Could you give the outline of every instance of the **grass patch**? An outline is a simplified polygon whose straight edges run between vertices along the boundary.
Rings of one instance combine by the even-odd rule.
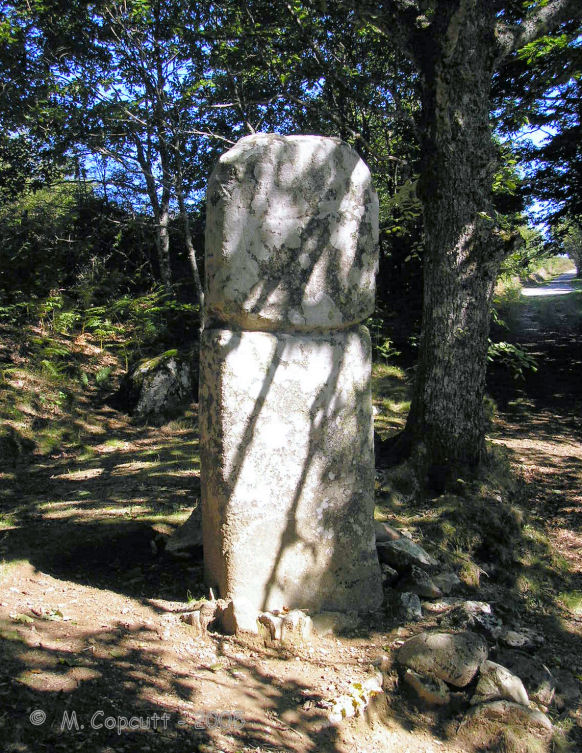
[[[406,373],[403,369],[395,365],[383,362],[374,363],[372,370],[372,390],[375,418],[374,417],[375,428],[383,439],[403,429],[410,406],[410,382]]]
[[[565,592],[559,593],[559,597],[568,609],[576,615],[582,615],[582,591],[576,590]]]

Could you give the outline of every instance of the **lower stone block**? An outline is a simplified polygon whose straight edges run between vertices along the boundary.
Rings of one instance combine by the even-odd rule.
[[[323,335],[302,335],[210,329],[202,334],[200,374],[200,421],[203,540],[206,578],[210,586],[217,586],[223,598],[244,597],[260,610],[300,607],[314,609],[370,611],[382,602],[381,576],[376,552],[373,517],[374,495],[373,425],[370,387],[371,349],[367,329],[360,327]]]

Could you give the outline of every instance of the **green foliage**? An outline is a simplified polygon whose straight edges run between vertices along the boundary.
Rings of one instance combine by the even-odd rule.
[[[394,343],[385,331],[385,323],[383,319],[378,317],[370,317],[365,323],[370,333],[373,348],[374,360],[381,360],[386,361],[393,357],[397,357],[401,353],[394,347]]]
[[[512,343],[503,341],[499,342],[493,342],[489,340],[488,354],[487,358],[489,362],[499,362],[508,368],[515,379],[524,379],[526,370],[537,372],[537,362],[534,356],[528,353],[521,347]]]

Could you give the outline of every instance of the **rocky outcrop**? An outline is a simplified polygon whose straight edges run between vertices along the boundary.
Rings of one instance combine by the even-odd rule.
[[[196,350],[181,353],[177,350],[169,350],[159,356],[143,359],[133,367],[123,379],[119,391],[112,401],[115,406],[127,411],[137,420],[151,423],[158,425],[179,414],[183,408],[196,399],[198,386],[198,356]]]

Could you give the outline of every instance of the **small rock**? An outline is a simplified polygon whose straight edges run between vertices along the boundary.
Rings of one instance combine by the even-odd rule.
[[[550,721],[546,715],[539,711],[508,700],[500,700],[489,703],[480,704],[469,711],[465,723],[481,724],[485,721],[500,723],[504,725],[519,726],[547,740],[551,737],[553,729]]]
[[[422,701],[429,706],[440,706],[448,704],[451,699],[450,693],[446,684],[438,678],[434,677],[426,677],[410,669],[406,669],[403,680],[407,685],[411,687]]]
[[[393,585],[397,581],[399,577],[399,573],[395,569],[390,566],[386,564],[381,564],[382,580],[385,585]]]
[[[579,683],[573,674],[569,671],[560,669],[555,672],[555,676],[557,685],[554,700],[555,706],[560,712],[567,708],[576,708],[580,699],[580,687]]]
[[[442,593],[428,574],[420,567],[412,565],[409,573],[397,586],[405,591],[415,593],[420,597],[430,599],[437,599],[441,597]]]
[[[507,647],[515,649],[522,649],[531,650],[544,644],[544,638],[533,631],[526,629],[520,629],[519,631],[508,629],[504,629],[499,636],[501,642]]]
[[[374,659],[372,663],[372,667],[377,667],[381,673],[390,672],[392,669],[392,662],[389,656],[385,654],[381,654],[381,655]]]
[[[281,616],[268,612],[266,612],[259,615],[259,625],[262,626],[261,632],[267,641],[281,641],[282,625],[283,620]]]
[[[451,572],[436,574],[432,578],[433,582],[441,591],[443,595],[448,595],[461,586],[461,581],[455,573]]]
[[[480,667],[479,679],[473,696],[470,701],[472,705],[489,701],[506,699],[529,707],[529,699],[525,688],[520,678],[501,665],[492,661],[486,660]]]
[[[395,568],[400,572],[409,568],[413,565],[423,567],[436,567],[438,563],[419,545],[407,538],[403,536],[397,540],[380,542],[377,544],[377,548],[380,561]]]
[[[423,608],[433,614],[444,614],[452,612],[457,607],[463,603],[463,599],[457,598],[447,597],[434,602],[423,602]]]
[[[375,521],[374,524],[376,539],[376,544],[388,541],[393,541],[399,539],[402,535],[402,533],[388,524],[382,521]]]
[[[202,633],[203,631],[201,620],[200,609],[193,611],[184,613],[180,615],[180,620],[185,623],[197,629],[197,632]]]
[[[405,642],[398,651],[397,658],[398,663],[421,674],[436,677],[456,687],[464,687],[473,679],[482,663],[487,657],[487,647],[485,641],[480,635],[470,632],[466,632],[454,634],[437,632],[433,633],[423,632]]]
[[[311,636],[313,632],[313,624],[311,618],[301,610],[293,610],[283,616],[281,630],[281,640],[283,644],[301,644],[306,642]]]
[[[407,622],[422,620],[422,609],[420,600],[417,594],[408,592],[400,593],[397,600],[400,616]]]
[[[198,503],[187,520],[168,538],[165,547],[165,552],[174,555],[189,551],[198,547],[202,546],[202,524],[201,505]]]
[[[331,634],[339,634],[344,631],[353,629],[357,627],[359,620],[356,612],[349,612],[345,613],[341,612],[325,611],[313,615],[311,619],[315,632],[320,636],[325,636]]]
[[[496,652],[496,660],[515,674],[521,679],[528,693],[530,700],[547,709],[551,704],[555,695],[556,685],[555,679],[551,672],[540,660],[521,651],[506,649],[502,649]]]
[[[503,626],[502,621],[493,613],[491,605],[486,602],[466,600],[459,605],[448,619],[451,625],[465,629],[476,630],[482,632],[496,640],[502,632]]]
[[[191,611],[184,613],[179,617],[181,621],[194,627],[201,633],[206,632],[208,629],[218,618],[222,609],[226,606],[225,600],[215,600],[213,601],[207,601],[197,602]]]
[[[302,644],[308,641],[313,632],[313,623],[310,617],[301,610],[293,610],[287,613],[275,614],[270,612],[266,612],[259,615],[258,620],[261,627],[261,632],[266,642],[269,643],[279,641],[284,645],[295,645]]]
[[[361,683],[357,682],[351,684],[348,693],[339,696],[334,702],[329,715],[329,718],[332,723],[340,723],[343,719],[364,715],[377,698],[384,697],[381,680],[375,677],[371,677]]]
[[[200,612],[200,619],[203,630],[207,630],[216,622],[220,615],[221,610],[226,607],[226,601],[222,600],[215,600],[202,602],[199,610]]]
[[[221,610],[220,617],[221,624],[223,629],[226,634],[239,636],[243,634],[258,634],[258,612],[246,598],[242,597],[236,597],[228,602],[225,608]]]

